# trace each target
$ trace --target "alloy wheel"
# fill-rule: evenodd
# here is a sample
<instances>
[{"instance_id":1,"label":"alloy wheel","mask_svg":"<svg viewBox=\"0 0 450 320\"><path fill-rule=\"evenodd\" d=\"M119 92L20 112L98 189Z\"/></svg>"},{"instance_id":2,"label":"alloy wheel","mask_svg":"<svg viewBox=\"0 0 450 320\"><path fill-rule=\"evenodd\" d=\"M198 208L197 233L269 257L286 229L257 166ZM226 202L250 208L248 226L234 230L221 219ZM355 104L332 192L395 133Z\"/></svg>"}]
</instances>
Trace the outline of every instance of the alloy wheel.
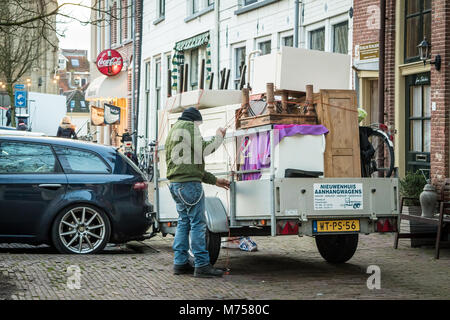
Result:
<instances>
[{"instance_id":1,"label":"alloy wheel","mask_svg":"<svg viewBox=\"0 0 450 320\"><path fill-rule=\"evenodd\" d=\"M60 222L58 228L59 239L66 249L74 253L83 254L90 253L97 249L104 241L106 234L106 224L99 212L89 207L76 207L65 213Z\"/></svg>"}]
</instances>

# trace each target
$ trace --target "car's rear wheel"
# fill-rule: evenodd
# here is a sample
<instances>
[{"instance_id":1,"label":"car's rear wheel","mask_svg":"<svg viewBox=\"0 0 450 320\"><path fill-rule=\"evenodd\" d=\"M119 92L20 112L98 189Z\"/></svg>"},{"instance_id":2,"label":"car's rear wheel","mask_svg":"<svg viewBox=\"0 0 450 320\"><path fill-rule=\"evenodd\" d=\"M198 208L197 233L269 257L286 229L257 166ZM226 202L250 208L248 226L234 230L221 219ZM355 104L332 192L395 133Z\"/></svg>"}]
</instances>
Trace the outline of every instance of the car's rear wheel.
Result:
<instances>
[{"instance_id":1,"label":"car's rear wheel","mask_svg":"<svg viewBox=\"0 0 450 320\"><path fill-rule=\"evenodd\" d=\"M315 237L317 247L322 257L327 261L331 263L344 263L352 258L357 248L359 234L341 234L339 235L323 235Z\"/></svg>"},{"instance_id":2,"label":"car's rear wheel","mask_svg":"<svg viewBox=\"0 0 450 320\"><path fill-rule=\"evenodd\" d=\"M102 250L106 245L109 239L111 230L109 219L104 212L92 206L83 204L69 207L59 213L52 226L52 238L54 246L60 253L79 254L87 254L96 253Z\"/></svg>"}]
</instances>

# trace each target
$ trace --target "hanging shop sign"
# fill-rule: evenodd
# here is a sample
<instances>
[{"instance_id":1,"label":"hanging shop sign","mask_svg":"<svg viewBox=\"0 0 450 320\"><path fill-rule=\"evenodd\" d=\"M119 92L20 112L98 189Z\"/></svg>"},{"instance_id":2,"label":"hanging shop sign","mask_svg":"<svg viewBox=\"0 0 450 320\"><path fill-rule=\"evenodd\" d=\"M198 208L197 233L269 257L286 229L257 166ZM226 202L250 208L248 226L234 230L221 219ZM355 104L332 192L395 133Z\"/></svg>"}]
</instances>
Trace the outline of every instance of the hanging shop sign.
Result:
<instances>
[{"instance_id":1,"label":"hanging shop sign","mask_svg":"<svg viewBox=\"0 0 450 320\"><path fill-rule=\"evenodd\" d=\"M105 124L104 121L104 109L92 106L91 107L91 124L95 126L102 126Z\"/></svg>"},{"instance_id":2,"label":"hanging shop sign","mask_svg":"<svg viewBox=\"0 0 450 320\"><path fill-rule=\"evenodd\" d=\"M96 63L98 70L103 74L109 76L114 76L118 74L122 70L123 64L123 59L119 52L111 49L108 49L103 51L98 55Z\"/></svg>"},{"instance_id":3,"label":"hanging shop sign","mask_svg":"<svg viewBox=\"0 0 450 320\"><path fill-rule=\"evenodd\" d=\"M105 103L104 106L104 123L107 124L120 124L120 107Z\"/></svg>"}]
</instances>

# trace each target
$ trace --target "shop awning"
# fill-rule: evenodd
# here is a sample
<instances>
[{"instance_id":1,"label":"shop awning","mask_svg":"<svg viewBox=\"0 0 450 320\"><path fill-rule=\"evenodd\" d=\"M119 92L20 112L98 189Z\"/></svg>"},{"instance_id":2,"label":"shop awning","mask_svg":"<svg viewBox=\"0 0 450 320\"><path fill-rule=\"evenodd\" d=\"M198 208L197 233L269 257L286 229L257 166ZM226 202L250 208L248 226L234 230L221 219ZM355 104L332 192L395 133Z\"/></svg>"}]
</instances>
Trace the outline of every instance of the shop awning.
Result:
<instances>
[{"instance_id":1,"label":"shop awning","mask_svg":"<svg viewBox=\"0 0 450 320\"><path fill-rule=\"evenodd\" d=\"M203 33L184 40L179 41L175 44L175 48L173 48L177 51L182 51L196 48L208 43L209 41L209 35L210 37L209 31Z\"/></svg>"},{"instance_id":2,"label":"shop awning","mask_svg":"<svg viewBox=\"0 0 450 320\"><path fill-rule=\"evenodd\" d=\"M118 75L110 77L102 75L96 78L91 82L86 90L85 99L89 101L96 100L109 100L117 98L128 98L129 94L127 89L128 79L128 75L126 71L121 71Z\"/></svg>"}]
</instances>

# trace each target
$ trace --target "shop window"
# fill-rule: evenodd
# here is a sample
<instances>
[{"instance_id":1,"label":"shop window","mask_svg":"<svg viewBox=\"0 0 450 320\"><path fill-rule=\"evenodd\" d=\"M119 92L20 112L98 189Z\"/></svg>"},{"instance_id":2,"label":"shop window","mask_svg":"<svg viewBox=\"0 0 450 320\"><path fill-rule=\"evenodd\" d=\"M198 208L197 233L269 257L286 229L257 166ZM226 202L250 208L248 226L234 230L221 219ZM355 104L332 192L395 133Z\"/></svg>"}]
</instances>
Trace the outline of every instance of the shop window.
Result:
<instances>
[{"instance_id":1,"label":"shop window","mask_svg":"<svg viewBox=\"0 0 450 320\"><path fill-rule=\"evenodd\" d=\"M191 89L194 90L198 89L198 80L199 74L198 76L199 62L199 53L198 49L193 49L192 51L191 49L190 60L190 81Z\"/></svg>"},{"instance_id":2,"label":"shop window","mask_svg":"<svg viewBox=\"0 0 450 320\"><path fill-rule=\"evenodd\" d=\"M431 44L431 0L406 0L405 17L405 62L419 61L419 51L417 46L425 37Z\"/></svg>"},{"instance_id":3,"label":"shop window","mask_svg":"<svg viewBox=\"0 0 450 320\"><path fill-rule=\"evenodd\" d=\"M337 53L348 54L348 21L345 21L345 22L337 24L333 26L333 52Z\"/></svg>"},{"instance_id":4,"label":"shop window","mask_svg":"<svg viewBox=\"0 0 450 320\"><path fill-rule=\"evenodd\" d=\"M311 50L315 50L324 51L325 49L325 29L324 27L319 29L309 32L310 40L310 48Z\"/></svg>"},{"instance_id":5,"label":"shop window","mask_svg":"<svg viewBox=\"0 0 450 320\"><path fill-rule=\"evenodd\" d=\"M155 85L156 103L156 107L158 110L161 109L161 59L157 59L155 63Z\"/></svg>"}]
</instances>

